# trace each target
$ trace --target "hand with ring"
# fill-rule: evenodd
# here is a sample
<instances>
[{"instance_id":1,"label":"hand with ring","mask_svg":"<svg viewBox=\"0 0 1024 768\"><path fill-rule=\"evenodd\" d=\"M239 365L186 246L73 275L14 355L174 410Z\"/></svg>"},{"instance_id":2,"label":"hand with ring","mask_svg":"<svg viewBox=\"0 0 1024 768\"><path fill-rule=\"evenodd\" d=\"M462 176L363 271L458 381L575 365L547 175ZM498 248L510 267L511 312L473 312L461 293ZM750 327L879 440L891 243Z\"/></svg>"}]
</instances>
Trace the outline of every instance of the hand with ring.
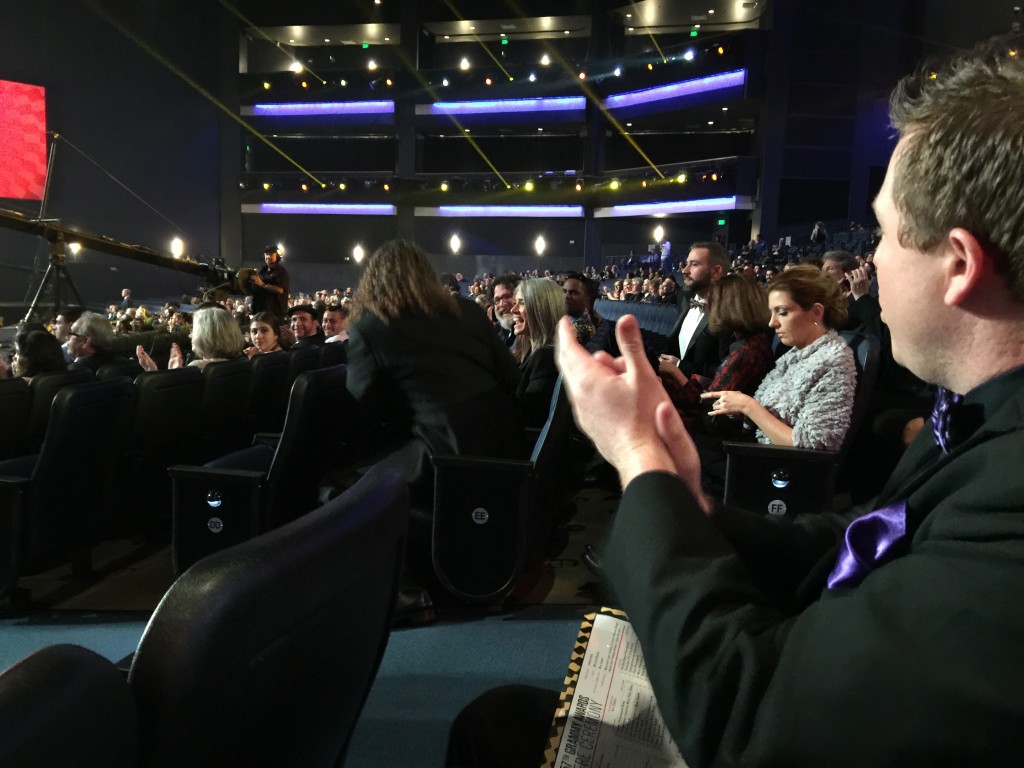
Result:
<instances>
[{"instance_id":1,"label":"hand with ring","mask_svg":"<svg viewBox=\"0 0 1024 768\"><path fill-rule=\"evenodd\" d=\"M715 398L710 415L745 415L746 409L754 399L738 391L714 391L701 394L701 400Z\"/></svg>"}]
</instances>

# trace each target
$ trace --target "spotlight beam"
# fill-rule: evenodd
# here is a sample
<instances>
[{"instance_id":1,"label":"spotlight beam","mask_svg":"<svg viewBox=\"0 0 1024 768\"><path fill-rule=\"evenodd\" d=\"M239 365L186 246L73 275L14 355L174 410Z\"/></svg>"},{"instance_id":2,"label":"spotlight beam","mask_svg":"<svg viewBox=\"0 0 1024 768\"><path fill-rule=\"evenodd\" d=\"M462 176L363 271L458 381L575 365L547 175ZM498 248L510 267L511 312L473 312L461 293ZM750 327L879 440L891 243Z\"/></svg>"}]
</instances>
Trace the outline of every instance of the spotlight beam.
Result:
<instances>
[{"instance_id":1,"label":"spotlight beam","mask_svg":"<svg viewBox=\"0 0 1024 768\"><path fill-rule=\"evenodd\" d=\"M248 30L253 32L267 41L273 44L279 49L282 47L280 42L272 39L265 33L261 29L257 27L239 11L225 0L218 0L222 6L245 24ZM321 82L321 85L326 85L326 80L313 71L303 65L303 70L307 72Z\"/></svg>"},{"instance_id":2,"label":"spotlight beam","mask_svg":"<svg viewBox=\"0 0 1024 768\"><path fill-rule=\"evenodd\" d=\"M478 36L475 34L471 37L486 53L509 80L513 79L509 72L507 71L496 56L492 53ZM459 11L450 0L445 0L445 3L456 18L460 21L465 21L465 19Z\"/></svg>"},{"instance_id":3,"label":"spotlight beam","mask_svg":"<svg viewBox=\"0 0 1024 768\"><path fill-rule=\"evenodd\" d=\"M448 115L450 121L458 130L459 135L470 144L472 148L501 181L506 188L510 187L509 183L476 141L466 131L455 115ZM419 84L428 94L433 102L440 101L439 95L414 64L408 58L404 50L399 46L398 55L408 73L415 77Z\"/></svg>"},{"instance_id":4,"label":"spotlight beam","mask_svg":"<svg viewBox=\"0 0 1024 768\"><path fill-rule=\"evenodd\" d=\"M664 175L637 143L634 138L625 131L624 127L608 110L586 82L579 79L573 69L563 57L549 45L545 44L545 49L549 54L579 86L588 100L594 105L615 129L638 154L644 161L660 178L665 179ZM522 18L526 18L526 15L516 2L510 2L509 6Z\"/></svg>"},{"instance_id":5,"label":"spotlight beam","mask_svg":"<svg viewBox=\"0 0 1024 768\"><path fill-rule=\"evenodd\" d=\"M648 29L647 33L650 39L663 63L667 63L667 60L657 41L653 32L649 31L651 28L649 25L645 24L646 29ZM641 17L635 0L631 0L631 6L634 14L637 18Z\"/></svg>"}]
</instances>

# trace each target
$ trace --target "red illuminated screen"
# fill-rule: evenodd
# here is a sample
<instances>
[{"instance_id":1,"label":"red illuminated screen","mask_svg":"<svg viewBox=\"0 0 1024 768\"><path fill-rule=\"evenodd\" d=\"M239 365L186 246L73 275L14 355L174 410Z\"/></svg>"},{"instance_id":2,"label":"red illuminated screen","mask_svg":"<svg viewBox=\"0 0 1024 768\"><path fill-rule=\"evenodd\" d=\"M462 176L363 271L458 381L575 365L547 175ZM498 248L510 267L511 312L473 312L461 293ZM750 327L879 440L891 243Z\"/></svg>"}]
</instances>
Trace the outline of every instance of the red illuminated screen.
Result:
<instances>
[{"instance_id":1,"label":"red illuminated screen","mask_svg":"<svg viewBox=\"0 0 1024 768\"><path fill-rule=\"evenodd\" d=\"M42 87L0 80L0 198L9 198L41 200L43 195L47 163L45 91Z\"/></svg>"}]
</instances>

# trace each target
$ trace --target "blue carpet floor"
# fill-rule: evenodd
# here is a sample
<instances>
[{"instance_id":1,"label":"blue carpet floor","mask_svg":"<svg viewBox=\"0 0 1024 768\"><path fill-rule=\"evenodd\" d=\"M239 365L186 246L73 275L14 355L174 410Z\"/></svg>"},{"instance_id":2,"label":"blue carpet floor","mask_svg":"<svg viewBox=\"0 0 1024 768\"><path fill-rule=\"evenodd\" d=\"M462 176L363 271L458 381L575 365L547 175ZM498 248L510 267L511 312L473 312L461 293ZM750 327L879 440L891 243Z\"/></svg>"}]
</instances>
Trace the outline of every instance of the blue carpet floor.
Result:
<instances>
[{"instance_id":1,"label":"blue carpet floor","mask_svg":"<svg viewBox=\"0 0 1024 768\"><path fill-rule=\"evenodd\" d=\"M512 614L496 615L393 632L379 674L355 732L347 763L348 768L435 768L443 764L449 726L462 707L486 689L509 683L526 683L556 689L561 686L585 606L535 606ZM146 624L138 615L89 614L85 615L53 613L0 622L0 669L4 669L38 648L57 643L74 643L85 646L115 662L134 650Z\"/></svg>"}]
</instances>

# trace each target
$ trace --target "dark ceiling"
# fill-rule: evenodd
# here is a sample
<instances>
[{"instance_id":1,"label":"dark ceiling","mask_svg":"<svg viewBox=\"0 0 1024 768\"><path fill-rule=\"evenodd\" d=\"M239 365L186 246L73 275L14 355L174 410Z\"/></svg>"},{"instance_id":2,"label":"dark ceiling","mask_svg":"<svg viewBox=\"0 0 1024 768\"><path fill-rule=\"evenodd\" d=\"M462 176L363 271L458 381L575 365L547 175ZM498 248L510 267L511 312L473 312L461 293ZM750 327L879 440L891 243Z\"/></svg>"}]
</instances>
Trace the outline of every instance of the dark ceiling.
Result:
<instances>
[{"instance_id":1,"label":"dark ceiling","mask_svg":"<svg viewBox=\"0 0 1024 768\"><path fill-rule=\"evenodd\" d=\"M767 17L769 0L644 0L634 3L568 0L506 2L453 0L446 2L416 2L415 11L421 26L436 36L439 42L455 42L506 35L510 38L541 39L555 37L590 36L592 17L608 14L621 21L627 35L650 35L678 33L699 25L707 31L725 31L759 27ZM295 5L261 0L242 0L233 6L248 26L259 28L262 33L285 45L323 45L328 39L334 44L384 43L398 44L402 10L399 0L360 0L342 3L313 1Z\"/></svg>"}]
</instances>

